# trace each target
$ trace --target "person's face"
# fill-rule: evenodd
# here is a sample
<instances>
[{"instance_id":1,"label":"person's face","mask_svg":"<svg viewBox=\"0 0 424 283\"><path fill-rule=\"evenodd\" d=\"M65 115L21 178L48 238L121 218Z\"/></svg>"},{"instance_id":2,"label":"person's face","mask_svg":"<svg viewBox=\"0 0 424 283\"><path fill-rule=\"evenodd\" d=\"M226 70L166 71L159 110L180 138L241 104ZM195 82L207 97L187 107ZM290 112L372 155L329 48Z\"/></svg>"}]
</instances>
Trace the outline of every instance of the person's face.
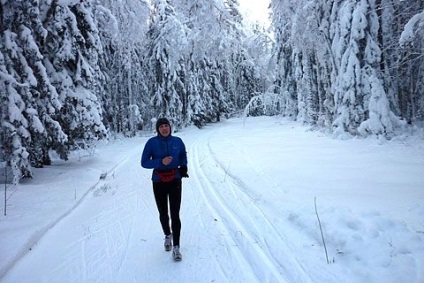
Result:
<instances>
[{"instance_id":1,"label":"person's face","mask_svg":"<svg viewBox=\"0 0 424 283\"><path fill-rule=\"evenodd\" d=\"M167 124L163 124L159 126L159 132L161 136L166 137L170 135L170 126Z\"/></svg>"}]
</instances>

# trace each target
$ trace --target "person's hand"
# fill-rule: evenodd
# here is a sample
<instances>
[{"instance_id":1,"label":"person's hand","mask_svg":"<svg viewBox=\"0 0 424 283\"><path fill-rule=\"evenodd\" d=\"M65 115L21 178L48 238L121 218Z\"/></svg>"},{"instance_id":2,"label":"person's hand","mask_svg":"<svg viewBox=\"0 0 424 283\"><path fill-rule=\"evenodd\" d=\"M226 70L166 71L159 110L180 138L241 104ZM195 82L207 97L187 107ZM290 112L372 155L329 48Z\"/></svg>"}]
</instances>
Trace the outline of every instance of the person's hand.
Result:
<instances>
[{"instance_id":1,"label":"person's hand","mask_svg":"<svg viewBox=\"0 0 424 283\"><path fill-rule=\"evenodd\" d=\"M166 156L168 157L164 157L162 160L162 164L166 166L170 164L172 161L172 156Z\"/></svg>"},{"instance_id":2,"label":"person's hand","mask_svg":"<svg viewBox=\"0 0 424 283\"><path fill-rule=\"evenodd\" d=\"M183 165L181 166L180 167L180 171L181 177L185 178L189 178L189 175L187 174L188 170L187 166Z\"/></svg>"}]
</instances>

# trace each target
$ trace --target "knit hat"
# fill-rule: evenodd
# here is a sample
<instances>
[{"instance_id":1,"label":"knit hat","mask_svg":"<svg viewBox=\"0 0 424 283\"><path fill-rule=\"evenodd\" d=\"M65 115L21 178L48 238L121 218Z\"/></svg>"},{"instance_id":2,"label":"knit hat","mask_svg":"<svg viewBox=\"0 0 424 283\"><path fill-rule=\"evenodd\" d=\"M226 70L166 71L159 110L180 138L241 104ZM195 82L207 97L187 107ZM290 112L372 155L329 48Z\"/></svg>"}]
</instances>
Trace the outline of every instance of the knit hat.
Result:
<instances>
[{"instance_id":1,"label":"knit hat","mask_svg":"<svg viewBox=\"0 0 424 283\"><path fill-rule=\"evenodd\" d=\"M156 132L159 133L159 127L164 124L166 124L170 126L170 123L168 119L164 118L159 118L156 123Z\"/></svg>"}]
</instances>

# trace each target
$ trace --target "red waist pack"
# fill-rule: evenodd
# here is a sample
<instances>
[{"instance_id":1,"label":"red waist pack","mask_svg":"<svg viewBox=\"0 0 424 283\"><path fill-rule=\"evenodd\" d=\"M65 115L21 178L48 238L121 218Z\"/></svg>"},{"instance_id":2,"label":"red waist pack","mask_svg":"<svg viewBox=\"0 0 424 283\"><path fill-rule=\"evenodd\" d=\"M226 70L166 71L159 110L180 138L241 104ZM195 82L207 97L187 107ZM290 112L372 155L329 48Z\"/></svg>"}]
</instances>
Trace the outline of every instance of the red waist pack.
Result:
<instances>
[{"instance_id":1,"label":"red waist pack","mask_svg":"<svg viewBox=\"0 0 424 283\"><path fill-rule=\"evenodd\" d=\"M154 171L157 175L159 178L161 182L170 182L174 180L178 169L174 169L170 170L162 171L154 170Z\"/></svg>"}]
</instances>

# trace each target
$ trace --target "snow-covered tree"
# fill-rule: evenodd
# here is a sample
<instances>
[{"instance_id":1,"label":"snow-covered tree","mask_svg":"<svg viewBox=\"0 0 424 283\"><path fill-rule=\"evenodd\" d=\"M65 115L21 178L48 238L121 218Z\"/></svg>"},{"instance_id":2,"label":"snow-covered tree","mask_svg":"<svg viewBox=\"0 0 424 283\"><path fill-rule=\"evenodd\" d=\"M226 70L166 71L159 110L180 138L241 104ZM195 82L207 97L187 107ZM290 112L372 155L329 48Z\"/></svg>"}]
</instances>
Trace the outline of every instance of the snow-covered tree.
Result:
<instances>
[{"instance_id":1,"label":"snow-covered tree","mask_svg":"<svg viewBox=\"0 0 424 283\"><path fill-rule=\"evenodd\" d=\"M68 136L68 144L73 145L77 142L82 141L83 146L86 141L94 140L106 136L107 132L102 120L102 110L97 96L102 89L99 85L99 78L101 74L98 64L99 54L103 51L96 22L94 20L92 1L70 1L66 2L52 1L45 11L44 25L48 33L43 51L49 55L45 60L48 74L52 79L52 83L56 88L63 106L61 110L60 123Z\"/></svg>"},{"instance_id":2,"label":"snow-covered tree","mask_svg":"<svg viewBox=\"0 0 424 283\"><path fill-rule=\"evenodd\" d=\"M412 110L421 108L415 93L420 88L414 88L421 80L419 71L413 74L416 83L412 83L407 68L414 66L414 70L422 70L422 60L411 60L406 64L401 50L395 45L400 36L399 27L403 27L405 23L404 18L411 14L411 10L421 10L417 1L364 0L358 1L349 0L335 1L296 1L284 0L271 2L275 40L273 55L276 62L276 84L283 99L282 115L290 116L309 124L332 129L334 136L363 135L382 135L389 137L393 135L396 128L402 125L397 115L405 117L405 111L402 106L405 81L414 87L406 102ZM417 113L406 116L417 117ZM411 58L411 52L407 56Z\"/></svg>"},{"instance_id":3,"label":"snow-covered tree","mask_svg":"<svg viewBox=\"0 0 424 283\"><path fill-rule=\"evenodd\" d=\"M238 0L83 0L29 0L25 1L1 1L0 6L0 99L1 133L0 163L12 166L16 182L21 176L31 177L31 166L40 167L50 163L49 151L54 150L65 160L72 148L108 135L107 128L114 132L122 132L132 136L142 127L149 126L153 117L166 116L171 119L176 130L191 123L201 124L220 120L221 116L243 109L250 115L269 115L282 114L312 126L333 131L334 136L367 135L393 136L401 124L399 116L411 123L424 119L424 68L423 43L424 1L362 0L271 0L272 22L272 36L258 26L246 27L239 12Z\"/></svg>"},{"instance_id":4,"label":"snow-covered tree","mask_svg":"<svg viewBox=\"0 0 424 283\"><path fill-rule=\"evenodd\" d=\"M394 48L397 52L397 57L398 59L394 75L402 74L397 83L399 96L398 101L400 101L400 115L410 123L424 120L424 10L424 2L415 0L413 1L407 1L408 5L402 2L397 4L394 8L402 13L398 21L405 24L401 25L402 29L396 31L401 32L400 37L395 37L395 40L399 38L399 42L393 42ZM405 14L405 10L409 12Z\"/></svg>"},{"instance_id":5,"label":"snow-covered tree","mask_svg":"<svg viewBox=\"0 0 424 283\"><path fill-rule=\"evenodd\" d=\"M102 44L104 47L100 59L101 65L107 78L104 84L106 90L101 98L102 102L104 115L111 130L115 132L124 132L130 135L134 135L136 131L146 125L151 116L150 109L147 105L149 100L143 72L144 49L144 45L148 25L149 7L147 1L133 0L129 0L117 2L110 0L102 0L102 6L96 5L96 17L99 24L99 28Z\"/></svg>"},{"instance_id":6,"label":"snow-covered tree","mask_svg":"<svg viewBox=\"0 0 424 283\"><path fill-rule=\"evenodd\" d=\"M176 8L183 17L183 21L187 23L188 32L187 35L187 47L189 52L184 59L186 63L186 69L184 82L186 86L186 96L183 100L183 111L186 121L194 123L199 126L205 122L215 121L219 119L221 112L229 112L224 98L224 89L222 85L221 77L223 73L222 65L222 61L229 52L225 47L225 29L222 24L224 17L223 15L228 13L222 1L211 1L199 0L193 1L181 0L176 2Z\"/></svg>"},{"instance_id":7,"label":"snow-covered tree","mask_svg":"<svg viewBox=\"0 0 424 283\"><path fill-rule=\"evenodd\" d=\"M238 2L216 0L212 1L200 0L192 1L180 0L175 2L177 10L188 28L187 37L188 54L184 57L186 69L184 82L186 86L187 96L183 101L183 111L187 120L197 124L219 120L221 115L231 112L236 98L239 94L236 89L236 65L233 60L241 49L241 41L244 37L240 25L242 16L238 12Z\"/></svg>"},{"instance_id":8,"label":"snow-covered tree","mask_svg":"<svg viewBox=\"0 0 424 283\"><path fill-rule=\"evenodd\" d=\"M334 86L335 90L336 116L333 124L335 128L334 135L341 135L348 133L357 135L359 126L361 134L372 134L390 136L394 133L394 124L398 123L390 107L383 85L381 65L381 51L378 41L380 29L375 0L362 0L360 1L345 1L339 9L340 24L336 29L336 34L333 46L335 53L341 55L337 59L340 65L339 72Z\"/></svg>"},{"instance_id":9,"label":"snow-covered tree","mask_svg":"<svg viewBox=\"0 0 424 283\"><path fill-rule=\"evenodd\" d=\"M184 64L184 55L187 51L187 28L181 21L175 10L171 0L152 0L153 8L150 19L150 25L147 37L147 48L148 52L145 61L145 74L148 81L149 96L151 99L151 105L157 112L157 117L161 116L165 116L170 118L175 126L174 129L180 128L182 121L182 96L184 96L185 90L183 79L180 75L185 67Z\"/></svg>"},{"instance_id":10,"label":"snow-covered tree","mask_svg":"<svg viewBox=\"0 0 424 283\"><path fill-rule=\"evenodd\" d=\"M297 83L295 77L295 68L296 48L292 41L291 23L296 9L296 3L289 3L292 1L271 1L272 17L272 22L274 33L275 41L273 53L273 58L275 62L275 80L274 84L278 93L282 96L281 114L285 116L294 118L298 115L297 102Z\"/></svg>"},{"instance_id":11,"label":"snow-covered tree","mask_svg":"<svg viewBox=\"0 0 424 283\"><path fill-rule=\"evenodd\" d=\"M4 156L9 161L14 173L15 184L21 176L28 177L32 176L30 165L40 167L51 162L48 153L50 149L59 150L68 139L55 118L62 105L59 100L58 95L52 84L43 61L44 57L39 48L45 43L47 32L43 27L40 18L40 11L38 7L38 1L22 1L14 2L10 1L3 4L1 11L3 11L1 37L0 49L2 53L1 63L2 75L0 79L2 86L2 126L4 130L4 136L3 147L5 152Z\"/></svg>"},{"instance_id":12,"label":"snow-covered tree","mask_svg":"<svg viewBox=\"0 0 424 283\"><path fill-rule=\"evenodd\" d=\"M333 48L339 69L334 87L335 91L335 104L336 110L334 123L334 134L337 136L347 133L352 134L357 134L357 129L361 123L365 120L364 99L364 95L361 88L362 84L362 67L365 48L367 41L367 30L368 24L366 14L367 9L362 0L358 2L353 0L343 2L337 11L337 24L335 28L335 35L333 43Z\"/></svg>"},{"instance_id":13,"label":"snow-covered tree","mask_svg":"<svg viewBox=\"0 0 424 283\"><path fill-rule=\"evenodd\" d=\"M50 163L49 150L56 150L62 158L66 159L71 146L74 146L77 140L85 141L104 136L106 132L101 120L101 111L96 95L100 90L99 83L101 74L96 63L101 47L92 15L91 1L71 1L65 2L28 0L30 1L5 1L0 4L1 18L0 42L1 60L0 67L2 71L0 78L2 101L1 122L3 130L2 141L3 157L13 168L15 184L22 176L31 177L31 166L39 167Z\"/></svg>"}]
</instances>

